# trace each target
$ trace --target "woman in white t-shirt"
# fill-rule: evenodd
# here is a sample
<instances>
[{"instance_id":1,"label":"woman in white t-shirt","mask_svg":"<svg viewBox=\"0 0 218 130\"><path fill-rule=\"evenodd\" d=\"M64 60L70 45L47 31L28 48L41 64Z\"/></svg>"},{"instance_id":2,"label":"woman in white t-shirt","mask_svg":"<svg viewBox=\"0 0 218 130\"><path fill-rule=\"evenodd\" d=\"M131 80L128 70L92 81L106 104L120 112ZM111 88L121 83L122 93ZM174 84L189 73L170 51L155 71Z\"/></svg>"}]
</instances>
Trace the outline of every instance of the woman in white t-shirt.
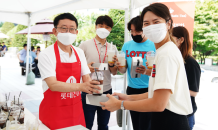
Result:
<instances>
[{"instance_id":1,"label":"woman in white t-shirt","mask_svg":"<svg viewBox=\"0 0 218 130\"><path fill-rule=\"evenodd\" d=\"M172 24L173 22L168 8L163 4L159 3L155 3L144 8L141 14L141 18L143 23L143 32L148 39L155 43L156 50L156 54L153 67L152 74L149 80L149 89L148 93L141 94L137 95L128 95L117 93L112 94L114 95L118 95L120 100L118 100L110 95L106 95L110 98L108 102L100 103L104 106L102 108L110 111L114 111L121 108L122 109L132 110L142 112L152 112L151 125L151 130L190 130L187 119L186 115L192 113L192 108L189 91L185 69L183 59L179 49L171 40L173 40L171 34Z\"/></svg>"}]
</instances>

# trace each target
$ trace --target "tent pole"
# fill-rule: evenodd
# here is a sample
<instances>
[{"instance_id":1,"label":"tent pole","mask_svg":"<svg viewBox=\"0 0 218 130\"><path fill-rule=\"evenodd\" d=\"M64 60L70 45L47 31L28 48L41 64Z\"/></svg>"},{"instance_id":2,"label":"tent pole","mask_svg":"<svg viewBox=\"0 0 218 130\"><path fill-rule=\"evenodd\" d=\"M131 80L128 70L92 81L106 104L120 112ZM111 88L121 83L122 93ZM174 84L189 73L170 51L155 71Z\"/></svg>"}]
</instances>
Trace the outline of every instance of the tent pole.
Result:
<instances>
[{"instance_id":1,"label":"tent pole","mask_svg":"<svg viewBox=\"0 0 218 130\"><path fill-rule=\"evenodd\" d=\"M134 15L133 16L134 10L134 0L130 0L130 12L129 10L130 14L130 19L132 19ZM131 130L131 124L130 115L130 111L128 111L127 118L127 130ZM129 33L129 38L132 39L132 38Z\"/></svg>"},{"instance_id":2,"label":"tent pole","mask_svg":"<svg viewBox=\"0 0 218 130\"><path fill-rule=\"evenodd\" d=\"M29 12L27 12L28 18L28 33L27 46L27 52L26 59L27 57L26 62L26 84L27 82L27 76L29 72L29 62L30 64L29 58L29 54L31 43L30 37L31 25L31 13Z\"/></svg>"},{"instance_id":3,"label":"tent pole","mask_svg":"<svg viewBox=\"0 0 218 130\"><path fill-rule=\"evenodd\" d=\"M124 38L124 42L127 42L129 40L128 35L129 35L128 32L127 28L127 24L129 21L129 10L127 7L125 10L125 31L124 35L125 33ZM126 130L126 110L123 110L122 117L122 130ZM125 95L126 91L126 72L124 75L124 81L123 92Z\"/></svg>"}]
</instances>

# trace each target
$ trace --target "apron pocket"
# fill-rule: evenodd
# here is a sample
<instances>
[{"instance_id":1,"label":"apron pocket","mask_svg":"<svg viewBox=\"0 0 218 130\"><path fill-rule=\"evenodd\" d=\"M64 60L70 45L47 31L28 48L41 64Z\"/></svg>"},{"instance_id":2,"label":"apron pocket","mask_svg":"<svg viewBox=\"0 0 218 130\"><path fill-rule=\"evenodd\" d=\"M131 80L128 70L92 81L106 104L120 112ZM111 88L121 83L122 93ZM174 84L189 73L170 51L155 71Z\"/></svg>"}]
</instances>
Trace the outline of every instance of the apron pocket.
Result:
<instances>
[{"instance_id":1,"label":"apron pocket","mask_svg":"<svg viewBox=\"0 0 218 130\"><path fill-rule=\"evenodd\" d=\"M73 126L81 124L83 124L84 120L84 115L82 105L82 101L78 102L73 105L57 107L50 107L50 119L49 123L51 127L51 129L58 129Z\"/></svg>"}]
</instances>

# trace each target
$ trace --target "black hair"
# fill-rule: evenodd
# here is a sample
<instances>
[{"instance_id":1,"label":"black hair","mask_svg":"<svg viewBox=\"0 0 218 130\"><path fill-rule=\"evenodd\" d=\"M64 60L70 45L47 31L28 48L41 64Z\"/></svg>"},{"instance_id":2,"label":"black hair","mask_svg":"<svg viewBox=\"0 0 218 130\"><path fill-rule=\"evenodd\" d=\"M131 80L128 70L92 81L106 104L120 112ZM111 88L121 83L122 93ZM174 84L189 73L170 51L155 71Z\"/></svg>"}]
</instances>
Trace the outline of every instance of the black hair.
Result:
<instances>
[{"instance_id":1,"label":"black hair","mask_svg":"<svg viewBox=\"0 0 218 130\"><path fill-rule=\"evenodd\" d=\"M24 44L23 47L26 47L27 45L28 44Z\"/></svg>"},{"instance_id":2,"label":"black hair","mask_svg":"<svg viewBox=\"0 0 218 130\"><path fill-rule=\"evenodd\" d=\"M140 17L141 16L137 16L133 18L128 22L127 27L130 32L131 28L131 25L134 25L136 31L142 31L142 23Z\"/></svg>"},{"instance_id":3,"label":"black hair","mask_svg":"<svg viewBox=\"0 0 218 130\"><path fill-rule=\"evenodd\" d=\"M77 20L73 14L69 13L64 13L62 14L61 14L55 17L54 21L53 22L55 28L56 28L60 20L67 19L71 20L76 22L76 25L78 28L78 24Z\"/></svg>"},{"instance_id":4,"label":"black hair","mask_svg":"<svg viewBox=\"0 0 218 130\"><path fill-rule=\"evenodd\" d=\"M32 51L36 48L34 46L31 46L31 51Z\"/></svg>"},{"instance_id":5,"label":"black hair","mask_svg":"<svg viewBox=\"0 0 218 130\"><path fill-rule=\"evenodd\" d=\"M37 49L41 47L39 46L37 46Z\"/></svg>"},{"instance_id":6,"label":"black hair","mask_svg":"<svg viewBox=\"0 0 218 130\"><path fill-rule=\"evenodd\" d=\"M96 21L95 23L97 27L97 24L105 24L110 27L112 28L114 24L112 19L107 15L103 15L105 16L99 16Z\"/></svg>"}]
</instances>

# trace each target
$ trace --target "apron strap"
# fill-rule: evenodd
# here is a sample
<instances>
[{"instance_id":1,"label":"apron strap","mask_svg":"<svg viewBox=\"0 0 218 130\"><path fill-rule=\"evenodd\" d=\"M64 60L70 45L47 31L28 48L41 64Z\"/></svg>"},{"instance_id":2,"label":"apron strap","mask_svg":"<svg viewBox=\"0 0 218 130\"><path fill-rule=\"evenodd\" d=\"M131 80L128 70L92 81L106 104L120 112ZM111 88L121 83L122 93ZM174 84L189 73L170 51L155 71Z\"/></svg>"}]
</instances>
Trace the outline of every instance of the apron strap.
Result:
<instances>
[{"instance_id":1,"label":"apron strap","mask_svg":"<svg viewBox=\"0 0 218 130\"><path fill-rule=\"evenodd\" d=\"M61 63L59 51L57 41L56 41L54 45L54 49L56 57L56 61L57 63Z\"/></svg>"}]
</instances>

